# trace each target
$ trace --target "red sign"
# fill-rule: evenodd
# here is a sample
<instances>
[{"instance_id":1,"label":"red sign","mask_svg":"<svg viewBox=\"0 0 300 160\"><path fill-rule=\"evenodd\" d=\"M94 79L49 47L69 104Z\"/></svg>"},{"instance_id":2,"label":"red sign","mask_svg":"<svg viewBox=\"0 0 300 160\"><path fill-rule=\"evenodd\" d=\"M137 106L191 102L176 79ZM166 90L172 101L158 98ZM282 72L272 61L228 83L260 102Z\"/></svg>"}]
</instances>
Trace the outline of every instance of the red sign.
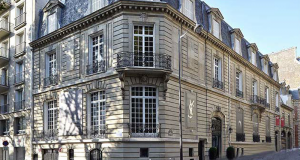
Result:
<instances>
[{"instance_id":1,"label":"red sign","mask_svg":"<svg viewBox=\"0 0 300 160\"><path fill-rule=\"evenodd\" d=\"M280 124L280 120L279 116L276 116L276 126L279 126Z\"/></svg>"},{"instance_id":2,"label":"red sign","mask_svg":"<svg viewBox=\"0 0 300 160\"><path fill-rule=\"evenodd\" d=\"M281 127L284 127L285 125L284 117L282 117L281 120Z\"/></svg>"}]
</instances>

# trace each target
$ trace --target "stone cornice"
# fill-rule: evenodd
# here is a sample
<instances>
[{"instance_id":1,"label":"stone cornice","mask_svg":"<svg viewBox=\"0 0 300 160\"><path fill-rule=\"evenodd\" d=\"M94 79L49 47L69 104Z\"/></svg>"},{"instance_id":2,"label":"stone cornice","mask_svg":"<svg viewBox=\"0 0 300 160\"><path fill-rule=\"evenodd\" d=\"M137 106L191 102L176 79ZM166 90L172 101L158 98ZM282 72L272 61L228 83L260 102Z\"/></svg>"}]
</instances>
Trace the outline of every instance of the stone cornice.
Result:
<instances>
[{"instance_id":1,"label":"stone cornice","mask_svg":"<svg viewBox=\"0 0 300 160\"><path fill-rule=\"evenodd\" d=\"M234 33L238 36L242 38L245 36L243 34L239 28L235 28L236 29L232 29L230 32L230 33Z\"/></svg>"},{"instance_id":2,"label":"stone cornice","mask_svg":"<svg viewBox=\"0 0 300 160\"><path fill-rule=\"evenodd\" d=\"M223 15L222 14L218 8L211 8L206 12L209 13L214 13L216 17L217 17L222 20L224 19Z\"/></svg>"},{"instance_id":3,"label":"stone cornice","mask_svg":"<svg viewBox=\"0 0 300 160\"><path fill-rule=\"evenodd\" d=\"M126 10L135 11L133 10L142 11L147 11L164 13L171 17L177 22L181 23L186 28L193 32L196 25L196 23L188 18L180 12L168 4L159 2L133 1L118 1L99 10L78 20L67 25L30 43L30 45L34 50L38 48L44 47L44 46L53 42L60 39L65 36L86 28L96 23L104 20L111 17L116 14ZM219 39L214 36L210 33L204 30L200 30L202 31L197 33L202 37L205 38L213 44L229 54L232 57L241 63L249 68L253 71L272 83L277 87L280 88L280 84L274 80L269 76L263 72L229 47Z\"/></svg>"},{"instance_id":4,"label":"stone cornice","mask_svg":"<svg viewBox=\"0 0 300 160\"><path fill-rule=\"evenodd\" d=\"M246 46L249 48L250 46L254 51L258 51L258 47L257 47L256 43L252 43Z\"/></svg>"},{"instance_id":5,"label":"stone cornice","mask_svg":"<svg viewBox=\"0 0 300 160\"><path fill-rule=\"evenodd\" d=\"M293 108L289 106L284 104L283 102L281 105L281 107L282 107L290 111L291 111L295 110Z\"/></svg>"}]
</instances>

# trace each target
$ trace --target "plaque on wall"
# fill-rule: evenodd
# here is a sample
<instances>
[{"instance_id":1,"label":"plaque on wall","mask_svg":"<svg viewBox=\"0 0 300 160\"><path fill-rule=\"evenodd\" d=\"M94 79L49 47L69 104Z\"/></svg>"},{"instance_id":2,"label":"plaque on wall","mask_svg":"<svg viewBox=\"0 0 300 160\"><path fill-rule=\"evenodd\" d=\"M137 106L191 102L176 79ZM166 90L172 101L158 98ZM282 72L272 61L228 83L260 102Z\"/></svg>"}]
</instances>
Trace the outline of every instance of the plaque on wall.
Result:
<instances>
[{"instance_id":1,"label":"plaque on wall","mask_svg":"<svg viewBox=\"0 0 300 160\"><path fill-rule=\"evenodd\" d=\"M197 126L197 110L196 97L196 93L195 93L188 91L187 91L185 95L185 116L186 124L187 128L196 128Z\"/></svg>"}]
</instances>

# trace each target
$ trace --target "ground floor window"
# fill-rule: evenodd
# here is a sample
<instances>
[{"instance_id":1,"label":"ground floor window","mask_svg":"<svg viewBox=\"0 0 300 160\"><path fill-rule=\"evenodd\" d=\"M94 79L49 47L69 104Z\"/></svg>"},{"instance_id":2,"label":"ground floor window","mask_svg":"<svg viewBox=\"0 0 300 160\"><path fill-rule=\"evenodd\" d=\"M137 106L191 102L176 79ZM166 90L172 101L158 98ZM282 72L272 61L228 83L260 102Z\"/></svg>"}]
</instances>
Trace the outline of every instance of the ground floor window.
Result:
<instances>
[{"instance_id":1,"label":"ground floor window","mask_svg":"<svg viewBox=\"0 0 300 160\"><path fill-rule=\"evenodd\" d=\"M90 160L102 160L102 152L98 149L94 149L90 151Z\"/></svg>"},{"instance_id":2,"label":"ground floor window","mask_svg":"<svg viewBox=\"0 0 300 160\"><path fill-rule=\"evenodd\" d=\"M16 147L14 148L16 159L19 160L24 160L25 158L25 147Z\"/></svg>"},{"instance_id":3,"label":"ground floor window","mask_svg":"<svg viewBox=\"0 0 300 160\"><path fill-rule=\"evenodd\" d=\"M105 91L97 91L99 92L95 92L91 93L91 129L90 133L93 135L101 135L105 133L105 129L106 129L105 125L106 117L106 98Z\"/></svg>"},{"instance_id":4,"label":"ground floor window","mask_svg":"<svg viewBox=\"0 0 300 160\"><path fill-rule=\"evenodd\" d=\"M44 155L43 153L43 160L58 160L58 149L47 149L43 151Z\"/></svg>"},{"instance_id":5,"label":"ground floor window","mask_svg":"<svg viewBox=\"0 0 300 160\"><path fill-rule=\"evenodd\" d=\"M139 134L142 135L148 134L149 136L151 135L155 135L158 131L158 117L157 112L158 108L157 103L157 91L156 87L149 87L143 86L141 87L132 87L131 90L131 133L137 135Z\"/></svg>"}]
</instances>

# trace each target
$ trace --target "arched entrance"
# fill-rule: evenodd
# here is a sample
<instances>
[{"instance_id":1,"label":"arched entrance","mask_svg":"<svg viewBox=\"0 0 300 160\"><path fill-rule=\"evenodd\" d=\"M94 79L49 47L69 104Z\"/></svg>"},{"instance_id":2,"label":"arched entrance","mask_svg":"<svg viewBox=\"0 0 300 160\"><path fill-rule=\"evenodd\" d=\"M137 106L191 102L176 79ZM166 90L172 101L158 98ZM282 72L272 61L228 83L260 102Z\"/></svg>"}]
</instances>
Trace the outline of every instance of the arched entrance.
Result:
<instances>
[{"instance_id":1,"label":"arched entrance","mask_svg":"<svg viewBox=\"0 0 300 160\"><path fill-rule=\"evenodd\" d=\"M221 157L220 156L222 149L222 136L221 138L222 132L222 122L220 118L214 117L216 118L212 118L212 127L211 125L212 131L212 147L216 147L218 151L217 153L218 153L217 157Z\"/></svg>"},{"instance_id":2,"label":"arched entrance","mask_svg":"<svg viewBox=\"0 0 300 160\"><path fill-rule=\"evenodd\" d=\"M283 130L281 133L281 149L286 149L286 132Z\"/></svg>"},{"instance_id":3,"label":"arched entrance","mask_svg":"<svg viewBox=\"0 0 300 160\"><path fill-rule=\"evenodd\" d=\"M291 132L288 132L287 143L287 149L291 149L292 148L291 146L291 142L292 140L291 139L292 135L291 137Z\"/></svg>"},{"instance_id":4,"label":"arched entrance","mask_svg":"<svg viewBox=\"0 0 300 160\"><path fill-rule=\"evenodd\" d=\"M278 131L275 131L275 148L277 152L278 150Z\"/></svg>"}]
</instances>

